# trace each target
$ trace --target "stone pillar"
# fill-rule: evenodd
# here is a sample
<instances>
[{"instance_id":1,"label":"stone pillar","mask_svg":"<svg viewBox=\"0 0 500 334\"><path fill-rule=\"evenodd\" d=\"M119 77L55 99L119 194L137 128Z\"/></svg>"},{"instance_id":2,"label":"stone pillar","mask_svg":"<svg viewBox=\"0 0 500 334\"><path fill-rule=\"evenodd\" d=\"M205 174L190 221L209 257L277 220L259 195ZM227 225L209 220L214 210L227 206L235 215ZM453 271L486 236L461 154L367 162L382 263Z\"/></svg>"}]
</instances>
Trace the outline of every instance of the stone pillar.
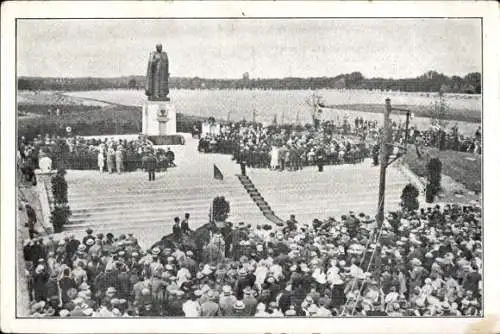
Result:
<instances>
[{"instance_id":1,"label":"stone pillar","mask_svg":"<svg viewBox=\"0 0 500 334\"><path fill-rule=\"evenodd\" d=\"M52 226L50 222L51 212L53 207L52 198L52 185L51 181L53 176L57 173L55 170L43 171L40 169L35 169L35 175L37 183L36 190L39 197L39 201L41 206L42 216L41 222L49 233L53 231Z\"/></svg>"},{"instance_id":2,"label":"stone pillar","mask_svg":"<svg viewBox=\"0 0 500 334\"><path fill-rule=\"evenodd\" d=\"M170 101L148 101L150 100L144 102L142 116L142 134L148 136L163 136L176 134L176 112L174 104Z\"/></svg>"}]
</instances>

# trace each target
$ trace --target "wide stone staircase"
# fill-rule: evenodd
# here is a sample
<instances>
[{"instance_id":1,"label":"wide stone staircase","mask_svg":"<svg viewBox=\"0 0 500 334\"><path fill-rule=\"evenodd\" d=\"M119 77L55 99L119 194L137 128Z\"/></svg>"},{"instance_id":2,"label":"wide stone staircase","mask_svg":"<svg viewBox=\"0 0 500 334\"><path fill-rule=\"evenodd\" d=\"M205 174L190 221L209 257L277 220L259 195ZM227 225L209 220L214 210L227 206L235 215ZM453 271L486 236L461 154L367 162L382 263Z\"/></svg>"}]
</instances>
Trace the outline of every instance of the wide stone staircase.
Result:
<instances>
[{"instance_id":1,"label":"wide stone staircase","mask_svg":"<svg viewBox=\"0 0 500 334\"><path fill-rule=\"evenodd\" d=\"M309 223L315 218L339 217L352 211L358 213L362 212L373 217L376 212L378 201L379 167L371 167L371 161L367 160L361 164L351 165L325 166L324 172L318 172L316 167L309 167L297 172L286 171L282 172L262 169L249 169L247 173L256 187L277 216L286 220L293 213L301 223ZM385 206L386 212L399 209L401 190L410 180L396 168L391 166L387 169Z\"/></svg>"}]
</instances>

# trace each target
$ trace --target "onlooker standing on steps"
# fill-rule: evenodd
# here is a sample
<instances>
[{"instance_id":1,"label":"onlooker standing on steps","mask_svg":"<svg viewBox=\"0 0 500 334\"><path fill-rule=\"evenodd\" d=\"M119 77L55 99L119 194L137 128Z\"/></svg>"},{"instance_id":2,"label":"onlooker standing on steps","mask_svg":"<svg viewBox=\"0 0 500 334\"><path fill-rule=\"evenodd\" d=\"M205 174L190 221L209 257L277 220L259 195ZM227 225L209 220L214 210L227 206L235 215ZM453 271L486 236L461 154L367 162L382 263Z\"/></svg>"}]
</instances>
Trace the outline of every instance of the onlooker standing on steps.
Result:
<instances>
[{"instance_id":1,"label":"onlooker standing on steps","mask_svg":"<svg viewBox=\"0 0 500 334\"><path fill-rule=\"evenodd\" d=\"M38 234L38 233L35 228L35 224L37 223L37 218L35 210L33 209L29 203L25 202L24 203L28 220L25 226L27 226L29 230L29 234L30 238L34 238L34 236Z\"/></svg>"},{"instance_id":2,"label":"onlooker standing on steps","mask_svg":"<svg viewBox=\"0 0 500 334\"><path fill-rule=\"evenodd\" d=\"M116 169L118 174L122 174L121 173L123 169L123 148L120 144L117 149L115 155Z\"/></svg>"},{"instance_id":3,"label":"onlooker standing on steps","mask_svg":"<svg viewBox=\"0 0 500 334\"><path fill-rule=\"evenodd\" d=\"M149 181L154 181L155 179L155 170L157 166L157 160L155 156L150 152L142 159L143 163L143 167L148 173L148 177Z\"/></svg>"},{"instance_id":4,"label":"onlooker standing on steps","mask_svg":"<svg viewBox=\"0 0 500 334\"><path fill-rule=\"evenodd\" d=\"M107 155L107 168L109 173L111 174L114 168L114 157L115 153L113 148L111 146L108 148Z\"/></svg>"},{"instance_id":5,"label":"onlooker standing on steps","mask_svg":"<svg viewBox=\"0 0 500 334\"><path fill-rule=\"evenodd\" d=\"M98 154L98 165L101 175L103 172L103 171L105 163L104 152L102 151L101 150Z\"/></svg>"},{"instance_id":6,"label":"onlooker standing on steps","mask_svg":"<svg viewBox=\"0 0 500 334\"><path fill-rule=\"evenodd\" d=\"M189 213L185 213L185 218L182 220L181 225L181 229L182 233L186 234L190 234L188 233L192 232L190 228L189 227L189 221L190 215Z\"/></svg>"},{"instance_id":7,"label":"onlooker standing on steps","mask_svg":"<svg viewBox=\"0 0 500 334\"><path fill-rule=\"evenodd\" d=\"M176 240L176 241L180 242L182 238L182 232L180 224L180 219L179 217L175 217L174 220L174 224L172 228L173 230L173 234Z\"/></svg>"}]
</instances>

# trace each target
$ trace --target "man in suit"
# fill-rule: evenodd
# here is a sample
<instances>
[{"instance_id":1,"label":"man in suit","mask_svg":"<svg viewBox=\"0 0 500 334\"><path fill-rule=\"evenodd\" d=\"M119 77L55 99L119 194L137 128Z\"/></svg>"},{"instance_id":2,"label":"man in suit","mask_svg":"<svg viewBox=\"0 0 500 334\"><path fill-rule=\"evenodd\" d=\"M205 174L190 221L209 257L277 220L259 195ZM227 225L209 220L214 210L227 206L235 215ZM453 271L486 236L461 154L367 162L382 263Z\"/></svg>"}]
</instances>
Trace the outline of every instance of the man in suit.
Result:
<instances>
[{"instance_id":1,"label":"man in suit","mask_svg":"<svg viewBox=\"0 0 500 334\"><path fill-rule=\"evenodd\" d=\"M142 159L143 164L143 168L148 172L148 180L150 181L154 181L155 179L155 172L157 165L157 160L155 156L150 152Z\"/></svg>"},{"instance_id":2,"label":"man in suit","mask_svg":"<svg viewBox=\"0 0 500 334\"><path fill-rule=\"evenodd\" d=\"M290 283L289 282L286 286L285 290L278 297L278 302L279 308L283 313L287 311L292 303L292 284Z\"/></svg>"},{"instance_id":3,"label":"man in suit","mask_svg":"<svg viewBox=\"0 0 500 334\"><path fill-rule=\"evenodd\" d=\"M175 217L174 220L174 224L172 228L173 228L173 234L176 240L179 241L181 240L182 236L182 232L180 224L180 219L179 217Z\"/></svg>"},{"instance_id":4,"label":"man in suit","mask_svg":"<svg viewBox=\"0 0 500 334\"><path fill-rule=\"evenodd\" d=\"M189 234L191 231L189 227L189 221L190 215L189 213L185 213L185 217L181 223L181 231L186 234Z\"/></svg>"}]
</instances>

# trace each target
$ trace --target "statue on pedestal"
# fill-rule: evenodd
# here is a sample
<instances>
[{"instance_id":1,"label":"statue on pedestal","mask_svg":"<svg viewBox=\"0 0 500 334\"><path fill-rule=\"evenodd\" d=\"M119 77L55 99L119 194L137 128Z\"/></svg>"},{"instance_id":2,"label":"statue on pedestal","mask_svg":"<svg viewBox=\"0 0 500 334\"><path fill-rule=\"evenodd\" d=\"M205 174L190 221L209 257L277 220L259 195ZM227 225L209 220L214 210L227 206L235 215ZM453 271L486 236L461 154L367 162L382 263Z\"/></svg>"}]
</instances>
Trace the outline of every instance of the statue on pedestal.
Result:
<instances>
[{"instance_id":1,"label":"statue on pedestal","mask_svg":"<svg viewBox=\"0 0 500 334\"><path fill-rule=\"evenodd\" d=\"M151 52L148 63L146 78L145 92L148 97L148 100L153 101L168 101L170 100L168 96L169 92L168 84L169 72L169 63L167 53L162 50L162 44L156 44L156 51Z\"/></svg>"}]
</instances>

